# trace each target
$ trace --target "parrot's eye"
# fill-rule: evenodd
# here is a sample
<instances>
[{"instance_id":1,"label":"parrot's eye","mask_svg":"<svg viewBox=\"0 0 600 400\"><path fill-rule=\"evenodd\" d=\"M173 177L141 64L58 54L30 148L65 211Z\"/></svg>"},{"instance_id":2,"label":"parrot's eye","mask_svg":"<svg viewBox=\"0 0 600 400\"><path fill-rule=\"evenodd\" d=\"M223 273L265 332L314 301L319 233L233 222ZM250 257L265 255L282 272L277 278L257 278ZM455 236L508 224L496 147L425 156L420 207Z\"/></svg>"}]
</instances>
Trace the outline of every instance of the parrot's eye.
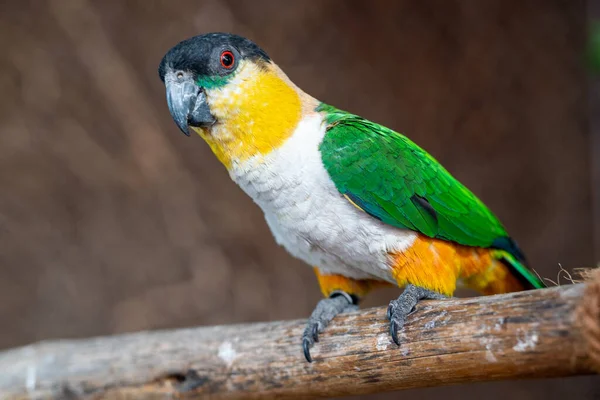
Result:
<instances>
[{"instance_id":1,"label":"parrot's eye","mask_svg":"<svg viewBox=\"0 0 600 400\"><path fill-rule=\"evenodd\" d=\"M230 51L224 51L223 53L222 51L220 58L220 62L223 67L227 69L231 69L233 67L234 63L234 56L232 52Z\"/></svg>"},{"instance_id":2,"label":"parrot's eye","mask_svg":"<svg viewBox=\"0 0 600 400\"><path fill-rule=\"evenodd\" d=\"M184 75L183 72L179 71L176 75L177 79L179 80L183 79Z\"/></svg>"}]
</instances>

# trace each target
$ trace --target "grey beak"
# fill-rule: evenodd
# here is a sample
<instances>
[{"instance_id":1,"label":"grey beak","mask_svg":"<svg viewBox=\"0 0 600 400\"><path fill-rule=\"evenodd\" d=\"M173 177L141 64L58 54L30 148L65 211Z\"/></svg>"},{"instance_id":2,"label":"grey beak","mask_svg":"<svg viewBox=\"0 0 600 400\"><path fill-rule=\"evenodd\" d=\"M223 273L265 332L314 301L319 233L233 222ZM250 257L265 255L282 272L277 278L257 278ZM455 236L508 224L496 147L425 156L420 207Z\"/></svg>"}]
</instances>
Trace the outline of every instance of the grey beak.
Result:
<instances>
[{"instance_id":1,"label":"grey beak","mask_svg":"<svg viewBox=\"0 0 600 400\"><path fill-rule=\"evenodd\" d=\"M189 127L205 127L213 125L216 121L210 110L204 91L194 83L192 79L182 79L184 80L166 82L166 91L168 106L172 117L182 132L189 137Z\"/></svg>"}]
</instances>

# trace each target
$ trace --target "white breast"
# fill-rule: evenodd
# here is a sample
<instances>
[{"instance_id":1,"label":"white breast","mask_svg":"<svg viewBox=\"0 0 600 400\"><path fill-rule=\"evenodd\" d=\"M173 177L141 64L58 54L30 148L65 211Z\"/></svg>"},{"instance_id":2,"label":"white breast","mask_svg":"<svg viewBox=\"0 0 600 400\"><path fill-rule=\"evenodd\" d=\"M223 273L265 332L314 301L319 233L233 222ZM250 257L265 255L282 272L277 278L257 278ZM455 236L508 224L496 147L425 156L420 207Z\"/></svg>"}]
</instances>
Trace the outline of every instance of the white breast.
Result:
<instances>
[{"instance_id":1,"label":"white breast","mask_svg":"<svg viewBox=\"0 0 600 400\"><path fill-rule=\"evenodd\" d=\"M234 166L230 172L231 177L263 210L268 224L276 240L294 256L326 273L335 273L357 279L376 278L394 282L389 270L389 251L403 251L412 244L416 237L414 232L395 228L384 224L356 208L340 194L324 168L318 148L326 131L321 116L316 114L303 119L289 140L281 147L261 159L257 158Z\"/></svg>"}]
</instances>

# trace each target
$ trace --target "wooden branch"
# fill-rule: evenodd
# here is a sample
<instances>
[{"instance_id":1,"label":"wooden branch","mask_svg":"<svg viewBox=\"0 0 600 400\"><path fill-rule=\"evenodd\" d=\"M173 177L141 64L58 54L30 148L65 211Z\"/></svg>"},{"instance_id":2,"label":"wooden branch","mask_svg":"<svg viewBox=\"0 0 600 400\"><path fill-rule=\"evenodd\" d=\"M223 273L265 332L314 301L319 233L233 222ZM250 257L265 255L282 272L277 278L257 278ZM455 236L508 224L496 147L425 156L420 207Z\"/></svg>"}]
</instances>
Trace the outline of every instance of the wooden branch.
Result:
<instances>
[{"instance_id":1,"label":"wooden branch","mask_svg":"<svg viewBox=\"0 0 600 400\"><path fill-rule=\"evenodd\" d=\"M401 333L402 346L398 347L391 342L384 307L341 316L335 319L312 350L315 361L309 364L303 358L300 341L305 320L137 333L93 339L44 342L0 353L0 398L16 399L45 398L184 398L213 397L332 396L377 392L400 389L494 380L569 376L593 373L579 331L574 321L576 308L584 293L584 284L496 296L421 302Z\"/></svg>"}]
</instances>

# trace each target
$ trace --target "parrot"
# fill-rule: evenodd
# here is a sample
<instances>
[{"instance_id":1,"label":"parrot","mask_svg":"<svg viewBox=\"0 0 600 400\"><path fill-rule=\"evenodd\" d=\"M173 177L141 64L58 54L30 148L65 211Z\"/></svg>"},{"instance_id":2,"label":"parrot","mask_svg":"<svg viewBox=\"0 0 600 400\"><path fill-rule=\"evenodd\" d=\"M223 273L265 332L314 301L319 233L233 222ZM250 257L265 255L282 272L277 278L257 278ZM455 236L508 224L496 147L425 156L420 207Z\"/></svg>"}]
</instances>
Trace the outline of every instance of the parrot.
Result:
<instances>
[{"instance_id":1,"label":"parrot","mask_svg":"<svg viewBox=\"0 0 600 400\"><path fill-rule=\"evenodd\" d=\"M440 300L451 298L458 287L468 287L483 295L488 295L544 288L545 284L529 266L523 253L498 219L480 199L454 177L432 156L404 135L384 126L317 100L296 86L266 52L250 39L230 33L213 32L185 39L168 50L159 64L158 72L166 90L166 101L172 118L184 135L200 135L227 170L230 177L260 208L276 242L313 269L323 296L308 319L299 345L308 363L313 361L310 351L333 318L342 313L357 310L359 302L372 290L384 286L395 286L402 290L399 297L390 301L386 312L391 338L399 347L398 334L420 300Z\"/></svg>"}]
</instances>

